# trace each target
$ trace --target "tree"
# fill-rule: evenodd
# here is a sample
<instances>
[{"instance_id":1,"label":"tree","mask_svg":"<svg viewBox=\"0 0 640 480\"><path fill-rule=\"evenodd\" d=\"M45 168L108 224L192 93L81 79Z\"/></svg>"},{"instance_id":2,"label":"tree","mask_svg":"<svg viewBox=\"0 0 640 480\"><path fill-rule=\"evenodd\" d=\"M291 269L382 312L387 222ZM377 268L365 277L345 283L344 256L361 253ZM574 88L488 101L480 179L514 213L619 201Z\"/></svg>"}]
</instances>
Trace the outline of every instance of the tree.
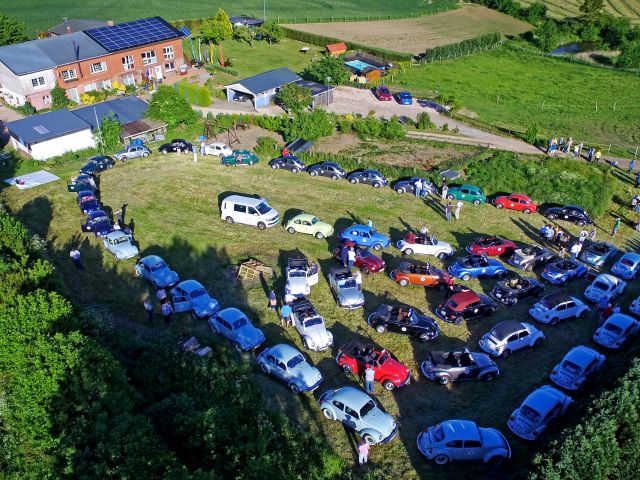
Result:
<instances>
[{"instance_id":1,"label":"tree","mask_svg":"<svg viewBox=\"0 0 640 480\"><path fill-rule=\"evenodd\" d=\"M233 27L231 23L228 15L223 9L219 9L214 18L213 22L217 24L222 34L223 40L231 37L233 32Z\"/></svg>"},{"instance_id":2,"label":"tree","mask_svg":"<svg viewBox=\"0 0 640 480\"><path fill-rule=\"evenodd\" d=\"M66 91L62 88L56 83L56 86L51 90L50 94L52 101L52 107L54 110L64 108L70 105L71 101L66 95Z\"/></svg>"},{"instance_id":3,"label":"tree","mask_svg":"<svg viewBox=\"0 0 640 480\"><path fill-rule=\"evenodd\" d=\"M218 22L210 20L204 20L201 26L200 33L201 39L206 43L219 44L224 38L224 27Z\"/></svg>"},{"instance_id":4,"label":"tree","mask_svg":"<svg viewBox=\"0 0 640 480\"><path fill-rule=\"evenodd\" d=\"M332 119L324 109L317 108L309 112L300 112L295 115L295 119L290 125L287 132L285 132L285 140L291 140L297 138L303 138L310 141L314 141L320 138L332 135L335 130L335 125Z\"/></svg>"},{"instance_id":5,"label":"tree","mask_svg":"<svg viewBox=\"0 0 640 480\"><path fill-rule=\"evenodd\" d=\"M253 47L253 33L248 27L244 26L236 26L233 31L233 39L240 42L244 42L248 43L250 47Z\"/></svg>"},{"instance_id":6,"label":"tree","mask_svg":"<svg viewBox=\"0 0 640 480\"><path fill-rule=\"evenodd\" d=\"M640 41L636 40L636 41L626 43L622 46L621 53L617 59L616 66L623 68L636 69L640 68Z\"/></svg>"},{"instance_id":7,"label":"tree","mask_svg":"<svg viewBox=\"0 0 640 480\"><path fill-rule=\"evenodd\" d=\"M312 102L311 90L300 86L294 83L286 84L276 95L276 98L283 107L287 110L289 110L295 113L301 112L310 106Z\"/></svg>"},{"instance_id":8,"label":"tree","mask_svg":"<svg viewBox=\"0 0 640 480\"><path fill-rule=\"evenodd\" d=\"M9 45L26 41L28 40L25 31L25 25L6 15L0 12L0 46Z\"/></svg>"},{"instance_id":9,"label":"tree","mask_svg":"<svg viewBox=\"0 0 640 480\"><path fill-rule=\"evenodd\" d=\"M257 33L263 37L269 44L276 44L280 42L284 37L285 33L282 27L275 22L271 21L265 23L258 29Z\"/></svg>"},{"instance_id":10,"label":"tree","mask_svg":"<svg viewBox=\"0 0 640 480\"><path fill-rule=\"evenodd\" d=\"M627 41L632 31L632 27L629 18L615 17L605 13L600 19L599 23L600 31L599 35L607 44L611 49L618 49Z\"/></svg>"},{"instance_id":11,"label":"tree","mask_svg":"<svg viewBox=\"0 0 640 480\"><path fill-rule=\"evenodd\" d=\"M524 15L527 21L533 25L537 25L547 18L547 5L539 1L535 1L524 10Z\"/></svg>"},{"instance_id":12,"label":"tree","mask_svg":"<svg viewBox=\"0 0 640 480\"><path fill-rule=\"evenodd\" d=\"M103 119L99 130L97 133L97 140L105 150L109 151L114 150L121 142L120 138L122 131L122 127L119 121L112 115Z\"/></svg>"},{"instance_id":13,"label":"tree","mask_svg":"<svg viewBox=\"0 0 640 480\"><path fill-rule=\"evenodd\" d=\"M578 8L581 13L581 18L583 22L588 23L594 23L601 17L604 6L604 0L584 0L583 4Z\"/></svg>"},{"instance_id":14,"label":"tree","mask_svg":"<svg viewBox=\"0 0 640 480\"><path fill-rule=\"evenodd\" d=\"M534 32L536 36L538 45L540 46L540 48L547 52L552 50L558 45L559 39L559 33L557 25L555 21L548 19L538 28Z\"/></svg>"},{"instance_id":15,"label":"tree","mask_svg":"<svg viewBox=\"0 0 640 480\"><path fill-rule=\"evenodd\" d=\"M308 66L303 72L302 76L307 79L315 82L324 84L328 82L327 78L330 77L329 82L335 85L340 85L347 82L351 74L344 66L343 59L338 57L324 57L323 59Z\"/></svg>"},{"instance_id":16,"label":"tree","mask_svg":"<svg viewBox=\"0 0 640 480\"><path fill-rule=\"evenodd\" d=\"M181 124L190 125L195 123L198 118L198 113L192 109L190 105L174 88L164 85L160 85L152 96L146 114L147 117L161 120L167 123L171 128Z\"/></svg>"}]
</instances>

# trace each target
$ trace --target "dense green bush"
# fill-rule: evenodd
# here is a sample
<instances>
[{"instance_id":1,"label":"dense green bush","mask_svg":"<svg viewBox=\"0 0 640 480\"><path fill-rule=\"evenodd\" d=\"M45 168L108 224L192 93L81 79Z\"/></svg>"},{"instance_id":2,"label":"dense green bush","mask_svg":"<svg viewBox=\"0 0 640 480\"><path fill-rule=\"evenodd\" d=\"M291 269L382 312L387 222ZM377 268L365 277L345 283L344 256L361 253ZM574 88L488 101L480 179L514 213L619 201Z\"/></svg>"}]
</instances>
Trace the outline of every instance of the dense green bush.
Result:
<instances>
[{"instance_id":1,"label":"dense green bush","mask_svg":"<svg viewBox=\"0 0 640 480\"><path fill-rule=\"evenodd\" d=\"M171 128L181 125L193 125L198 119L199 114L191 108L191 106L177 90L168 86L160 85L152 96L146 114L147 117L164 121Z\"/></svg>"},{"instance_id":2,"label":"dense green bush","mask_svg":"<svg viewBox=\"0 0 640 480\"><path fill-rule=\"evenodd\" d=\"M426 112L422 112L418 114L415 125L417 129L422 130L429 129L433 129L437 126L432 122L428 113Z\"/></svg>"},{"instance_id":3,"label":"dense green bush","mask_svg":"<svg viewBox=\"0 0 640 480\"><path fill-rule=\"evenodd\" d=\"M465 40L456 43L430 48L425 51L424 61L429 62L438 61L472 54L485 51L495 47L500 43L501 37L499 33L495 32Z\"/></svg>"}]
</instances>

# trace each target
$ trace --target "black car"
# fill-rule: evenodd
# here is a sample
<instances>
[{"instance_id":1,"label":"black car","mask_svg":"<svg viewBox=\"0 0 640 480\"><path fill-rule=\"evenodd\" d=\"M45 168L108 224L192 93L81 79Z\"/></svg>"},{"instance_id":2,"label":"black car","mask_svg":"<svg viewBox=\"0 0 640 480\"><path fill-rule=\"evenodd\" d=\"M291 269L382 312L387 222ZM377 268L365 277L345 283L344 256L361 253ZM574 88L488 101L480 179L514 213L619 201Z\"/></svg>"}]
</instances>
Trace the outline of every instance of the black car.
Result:
<instances>
[{"instance_id":1,"label":"black car","mask_svg":"<svg viewBox=\"0 0 640 480\"><path fill-rule=\"evenodd\" d=\"M498 281L496 286L490 292L491 297L504 304L509 305L515 305L521 300L540 296L544 291L544 285L536 279L519 275L516 275L506 280Z\"/></svg>"},{"instance_id":2,"label":"black car","mask_svg":"<svg viewBox=\"0 0 640 480\"><path fill-rule=\"evenodd\" d=\"M93 175L105 170L111 168L115 165L115 161L112 157L108 156L97 156L91 158L87 164L80 169L80 173L84 175Z\"/></svg>"},{"instance_id":3,"label":"black car","mask_svg":"<svg viewBox=\"0 0 640 480\"><path fill-rule=\"evenodd\" d=\"M390 184L386 178L383 174L376 170L370 169L365 169L367 170L357 171L352 173L348 175L347 179L350 183L354 184L361 183L367 184L377 188Z\"/></svg>"},{"instance_id":4,"label":"black car","mask_svg":"<svg viewBox=\"0 0 640 480\"><path fill-rule=\"evenodd\" d=\"M393 187L396 192L400 194L408 193L415 194L415 185L418 180L422 180L420 181L427 186L422 188L427 190L427 195L433 195L437 193L437 190L435 186L432 182L428 181L425 178L413 177L409 179L401 180L397 181Z\"/></svg>"},{"instance_id":5,"label":"black car","mask_svg":"<svg viewBox=\"0 0 640 480\"><path fill-rule=\"evenodd\" d=\"M390 332L408 335L419 339L426 342L437 338L440 332L439 326L435 320L423 314L414 308L400 305L393 305L381 304L375 312L369 315L367 322L371 327L375 328L378 333L383 333Z\"/></svg>"},{"instance_id":6,"label":"black car","mask_svg":"<svg viewBox=\"0 0 640 480\"><path fill-rule=\"evenodd\" d=\"M170 143L164 144L158 148L158 152L165 154L170 153L177 152L179 147L181 152L191 152L193 147L191 143L185 140L181 139L173 139Z\"/></svg>"},{"instance_id":7,"label":"black car","mask_svg":"<svg viewBox=\"0 0 640 480\"><path fill-rule=\"evenodd\" d=\"M427 359L421 365L421 371L427 378L445 385L455 381L472 380L490 381L500 374L499 369L495 362L487 355L483 353L471 352L466 348L460 351L453 351L449 352L437 351L429 352Z\"/></svg>"},{"instance_id":8,"label":"black car","mask_svg":"<svg viewBox=\"0 0 640 480\"><path fill-rule=\"evenodd\" d=\"M511 265L526 271L530 271L539 266L543 266L557 259L557 255L550 250L537 244L532 244L515 250L512 255L508 258L507 262Z\"/></svg>"},{"instance_id":9,"label":"black car","mask_svg":"<svg viewBox=\"0 0 640 480\"><path fill-rule=\"evenodd\" d=\"M293 173L297 173L306 170L306 166L298 157L291 155L287 155L271 160L268 165L273 169L283 169L291 171Z\"/></svg>"},{"instance_id":10,"label":"black car","mask_svg":"<svg viewBox=\"0 0 640 480\"><path fill-rule=\"evenodd\" d=\"M334 162L323 162L316 164L312 165L307 168L308 173L312 176L321 176L328 177L334 180L342 179L346 177L346 173L340 166L340 165Z\"/></svg>"},{"instance_id":11,"label":"black car","mask_svg":"<svg viewBox=\"0 0 640 480\"><path fill-rule=\"evenodd\" d=\"M551 207L547 209L544 214L549 220L563 220L571 222L579 226L584 226L592 223L592 221L584 209L580 207L571 205L569 205L562 207Z\"/></svg>"},{"instance_id":12,"label":"black car","mask_svg":"<svg viewBox=\"0 0 640 480\"><path fill-rule=\"evenodd\" d=\"M459 325L464 321L481 316L490 316L497 308L497 304L487 296L475 293L471 289L454 294L447 300L436 307L435 312L437 316L447 322Z\"/></svg>"}]
</instances>

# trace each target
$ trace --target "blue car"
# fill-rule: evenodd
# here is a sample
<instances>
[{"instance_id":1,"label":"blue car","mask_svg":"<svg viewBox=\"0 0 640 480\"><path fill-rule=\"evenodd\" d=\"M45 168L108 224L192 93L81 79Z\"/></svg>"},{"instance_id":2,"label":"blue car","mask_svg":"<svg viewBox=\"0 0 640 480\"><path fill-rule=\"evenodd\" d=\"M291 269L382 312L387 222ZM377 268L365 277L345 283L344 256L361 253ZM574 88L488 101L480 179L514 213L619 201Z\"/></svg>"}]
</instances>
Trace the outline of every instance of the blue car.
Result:
<instances>
[{"instance_id":1,"label":"blue car","mask_svg":"<svg viewBox=\"0 0 640 480\"><path fill-rule=\"evenodd\" d=\"M176 285L171 291L172 300L174 309L176 313L190 311L194 317L202 319L211 317L220 309L218 301L212 298L201 284L194 280L185 280Z\"/></svg>"},{"instance_id":2,"label":"blue car","mask_svg":"<svg viewBox=\"0 0 640 480\"><path fill-rule=\"evenodd\" d=\"M584 276L587 272L587 267L576 260L570 259L561 259L547 265L541 274L542 278L555 285L564 285L570 281Z\"/></svg>"},{"instance_id":3,"label":"blue car","mask_svg":"<svg viewBox=\"0 0 640 480\"><path fill-rule=\"evenodd\" d=\"M165 261L160 257L156 255L148 255L139 260L134 268L135 274L151 282L154 289L167 288L176 284L179 280L179 276L175 271L171 270Z\"/></svg>"},{"instance_id":4,"label":"blue car","mask_svg":"<svg viewBox=\"0 0 640 480\"><path fill-rule=\"evenodd\" d=\"M241 352L253 350L265 341L266 337L261 330L253 326L251 322L243 312L235 308L227 308L208 318L208 322L212 331L223 336L232 342L237 350Z\"/></svg>"},{"instance_id":5,"label":"blue car","mask_svg":"<svg viewBox=\"0 0 640 480\"><path fill-rule=\"evenodd\" d=\"M612 273L618 277L627 280L635 279L640 271L640 254L631 252L627 252L612 266Z\"/></svg>"},{"instance_id":6,"label":"blue car","mask_svg":"<svg viewBox=\"0 0 640 480\"><path fill-rule=\"evenodd\" d=\"M294 394L315 390L320 384L323 378L319 370L311 365L298 350L291 346L286 344L280 344L273 347L264 349L257 357L258 364L263 372L268 375L272 375L286 384Z\"/></svg>"},{"instance_id":7,"label":"blue car","mask_svg":"<svg viewBox=\"0 0 640 480\"><path fill-rule=\"evenodd\" d=\"M104 237L113 230L113 226L107 213L102 210L95 210L87 215L85 223L81 225L82 232L93 232L98 237Z\"/></svg>"},{"instance_id":8,"label":"blue car","mask_svg":"<svg viewBox=\"0 0 640 480\"><path fill-rule=\"evenodd\" d=\"M411 93L406 91L401 91L403 92L398 93L396 97L399 104L404 105L412 105L413 102Z\"/></svg>"},{"instance_id":9,"label":"blue car","mask_svg":"<svg viewBox=\"0 0 640 480\"><path fill-rule=\"evenodd\" d=\"M501 278L505 277L508 271L500 261L493 259L489 259L483 255L469 255L465 257L457 259L456 263L448 267L449 273L467 282L470 278L488 277L494 277Z\"/></svg>"},{"instance_id":10,"label":"blue car","mask_svg":"<svg viewBox=\"0 0 640 480\"><path fill-rule=\"evenodd\" d=\"M613 245L606 242L593 242L581 251L579 257L582 261L590 265L598 267L603 265L617 255L618 249Z\"/></svg>"},{"instance_id":11,"label":"blue car","mask_svg":"<svg viewBox=\"0 0 640 480\"><path fill-rule=\"evenodd\" d=\"M115 161L112 157L108 156L97 156L91 158L87 164L80 169L80 174L89 175L94 175L104 170L113 168Z\"/></svg>"},{"instance_id":12,"label":"blue car","mask_svg":"<svg viewBox=\"0 0 640 480\"><path fill-rule=\"evenodd\" d=\"M78 192L77 197L77 203L80 209L83 214L88 214L94 211L102 209L95 195L94 191L90 190L85 190Z\"/></svg>"},{"instance_id":13,"label":"blue car","mask_svg":"<svg viewBox=\"0 0 640 480\"><path fill-rule=\"evenodd\" d=\"M390 238L377 231L374 227L361 224L354 224L341 232L339 237L342 242L349 241L361 246L372 247L378 251L389 246L390 244Z\"/></svg>"}]
</instances>

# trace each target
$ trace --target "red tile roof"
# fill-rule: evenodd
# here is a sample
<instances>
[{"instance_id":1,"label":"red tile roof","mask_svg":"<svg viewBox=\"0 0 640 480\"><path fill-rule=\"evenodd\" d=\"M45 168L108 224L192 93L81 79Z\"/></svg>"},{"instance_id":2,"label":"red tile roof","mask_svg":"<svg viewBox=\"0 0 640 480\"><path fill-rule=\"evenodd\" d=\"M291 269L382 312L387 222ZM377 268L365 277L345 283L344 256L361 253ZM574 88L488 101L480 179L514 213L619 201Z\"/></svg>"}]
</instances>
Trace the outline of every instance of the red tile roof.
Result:
<instances>
[{"instance_id":1,"label":"red tile roof","mask_svg":"<svg viewBox=\"0 0 640 480\"><path fill-rule=\"evenodd\" d=\"M341 42L340 43L332 44L327 45L326 47L328 51L333 52L338 51L347 50L347 47L345 43Z\"/></svg>"}]
</instances>

